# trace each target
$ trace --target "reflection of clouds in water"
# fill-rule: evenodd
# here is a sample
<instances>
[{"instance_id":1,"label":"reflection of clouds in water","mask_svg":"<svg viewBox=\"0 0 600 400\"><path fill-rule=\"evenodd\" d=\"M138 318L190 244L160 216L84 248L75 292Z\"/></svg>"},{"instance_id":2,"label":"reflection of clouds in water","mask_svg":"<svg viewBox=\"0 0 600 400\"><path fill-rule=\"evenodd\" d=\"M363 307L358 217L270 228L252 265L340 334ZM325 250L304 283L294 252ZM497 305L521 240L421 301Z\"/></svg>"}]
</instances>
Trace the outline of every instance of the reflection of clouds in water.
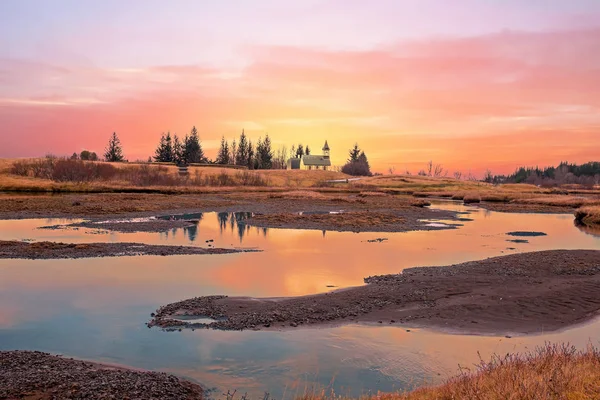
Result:
<instances>
[{"instance_id":1,"label":"reflection of clouds in water","mask_svg":"<svg viewBox=\"0 0 600 400\"><path fill-rule=\"evenodd\" d=\"M485 359L493 352L519 350L550 340L568 340L581 347L597 333L599 324L550 335L511 339L448 335L419 330L408 333L403 328L345 326L340 328L281 332L223 332L202 330L171 334L145 328L150 313L160 305L196 296L216 294L261 296L300 295L328 291L327 284L343 287L363 284L364 276L398 272L407 267L422 265L443 265L500 255L507 245L505 232L535 229L548 233L547 237L532 238L530 243L517 246L519 251L579 248L600 249L600 237L573 227L572 216L559 215L494 213L475 208L469 210L472 221L453 231L386 233L386 245L362 243L374 235L315 231L267 229L245 225L248 213L209 213L185 217L199 221L194 226L161 233L119 233L91 238L82 231L59 231L35 230L35 225L53 224L42 220L0 222L0 237L21 236L73 242L106 240L176 245L215 239L214 247L227 247L242 239L245 246L260 247L265 252L214 256L140 257L75 260L0 260L0 346L26 347L180 373L221 389L267 390L289 389L288 394L313 382L326 386L332 379L337 393L361 394L368 390L391 390L456 373L458 364L471 365L476 362L478 350ZM466 210L462 206L450 204L443 206Z\"/></svg>"}]
</instances>

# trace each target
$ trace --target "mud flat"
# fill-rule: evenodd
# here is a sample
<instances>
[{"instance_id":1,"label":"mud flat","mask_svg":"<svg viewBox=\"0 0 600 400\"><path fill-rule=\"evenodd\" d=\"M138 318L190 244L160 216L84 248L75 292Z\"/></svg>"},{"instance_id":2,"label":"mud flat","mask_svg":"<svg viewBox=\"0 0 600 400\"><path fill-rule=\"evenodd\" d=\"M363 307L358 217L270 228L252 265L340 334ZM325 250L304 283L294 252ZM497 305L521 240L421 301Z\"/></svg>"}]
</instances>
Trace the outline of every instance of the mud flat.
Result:
<instances>
[{"instance_id":1,"label":"mud flat","mask_svg":"<svg viewBox=\"0 0 600 400\"><path fill-rule=\"evenodd\" d=\"M123 233L146 232L164 232L179 228L186 228L194 226L198 221L178 220L152 219L138 221L134 219L129 221L88 221L75 224L67 225L64 227L79 227L119 232Z\"/></svg>"},{"instance_id":2,"label":"mud flat","mask_svg":"<svg viewBox=\"0 0 600 400\"><path fill-rule=\"evenodd\" d=\"M158 255L162 256L177 255L191 255L224 254L244 252L254 252L258 250L248 249L204 248L189 246L150 245L139 243L83 243L79 244L52 242L38 242L0 241L0 259L69 259L99 257L133 256L142 255Z\"/></svg>"},{"instance_id":3,"label":"mud flat","mask_svg":"<svg viewBox=\"0 0 600 400\"><path fill-rule=\"evenodd\" d=\"M317 295L285 298L255 298L216 296L198 297L160 307L148 325L171 329L204 327L231 330L256 329L292 329L301 326L313 326L350 323L399 324L416 327L427 327L464 333L494 335L531 334L558 330L594 318L600 309L600 251L586 250L555 250L511 255L441 267L421 267L406 269L401 274L365 277L366 285ZM192 317L212 318L211 322L206 324L184 321Z\"/></svg>"},{"instance_id":4,"label":"mud flat","mask_svg":"<svg viewBox=\"0 0 600 400\"><path fill-rule=\"evenodd\" d=\"M2 351L0 355L0 399L7 399L166 399L181 400L202 399L204 391L200 385L163 373L134 370L126 368L70 359L39 352L25 351Z\"/></svg>"},{"instance_id":5,"label":"mud flat","mask_svg":"<svg viewBox=\"0 0 600 400\"><path fill-rule=\"evenodd\" d=\"M430 225L419 220L419 216L423 215L423 211L405 212L401 214L380 212L358 211L356 212L330 213L321 213L285 214L281 213L256 215L244 221L248 225L265 228L305 229L348 232L401 232L419 230L435 230L455 228L458 224L440 224Z\"/></svg>"}]
</instances>

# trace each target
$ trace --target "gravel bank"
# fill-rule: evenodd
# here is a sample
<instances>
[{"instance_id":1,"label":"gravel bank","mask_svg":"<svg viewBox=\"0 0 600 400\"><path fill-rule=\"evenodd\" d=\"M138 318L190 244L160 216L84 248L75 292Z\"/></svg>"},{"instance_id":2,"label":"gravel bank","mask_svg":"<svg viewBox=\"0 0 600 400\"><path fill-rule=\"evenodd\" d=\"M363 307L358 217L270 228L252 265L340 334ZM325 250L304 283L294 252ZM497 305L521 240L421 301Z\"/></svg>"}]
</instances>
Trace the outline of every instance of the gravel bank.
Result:
<instances>
[{"instance_id":1,"label":"gravel bank","mask_svg":"<svg viewBox=\"0 0 600 400\"><path fill-rule=\"evenodd\" d=\"M0 399L102 399L165 399L182 400L203 399L203 390L201 386L164 373L141 371L59 357L45 353L28 351L2 351L0 355Z\"/></svg>"},{"instance_id":2,"label":"gravel bank","mask_svg":"<svg viewBox=\"0 0 600 400\"><path fill-rule=\"evenodd\" d=\"M139 243L85 243L79 244L51 242L38 242L0 241L0 259L69 259L99 257L106 257L152 255L168 256L173 255L191 255L224 254L244 252L252 252L258 250L211 248L204 248L188 246L151 245Z\"/></svg>"},{"instance_id":3,"label":"gravel bank","mask_svg":"<svg viewBox=\"0 0 600 400\"><path fill-rule=\"evenodd\" d=\"M594 318L600 309L600 251L564 251L560 250L510 255L443 267L421 267L404 270L401 274L369 277L364 280L368 285L317 295L288 298L254 298L213 296L193 298L161 307L148 324L168 329L207 327L206 325L177 321L173 316L201 316L216 319L208 327L231 330L254 329L288 329L300 326L352 323L399 324L447 329L468 333L487 334L524 334L556 330Z\"/></svg>"}]
</instances>

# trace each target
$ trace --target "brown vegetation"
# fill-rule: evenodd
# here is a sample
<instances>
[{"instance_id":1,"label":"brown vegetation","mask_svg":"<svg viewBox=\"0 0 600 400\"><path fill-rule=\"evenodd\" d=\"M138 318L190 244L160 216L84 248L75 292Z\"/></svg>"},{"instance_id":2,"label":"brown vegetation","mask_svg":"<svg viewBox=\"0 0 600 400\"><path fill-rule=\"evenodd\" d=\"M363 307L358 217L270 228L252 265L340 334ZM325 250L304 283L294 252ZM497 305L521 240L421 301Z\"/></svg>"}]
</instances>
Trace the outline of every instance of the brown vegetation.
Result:
<instances>
[{"instance_id":1,"label":"brown vegetation","mask_svg":"<svg viewBox=\"0 0 600 400\"><path fill-rule=\"evenodd\" d=\"M130 191L146 191L170 193L177 192L199 192L211 187L309 187L328 180L345 178L346 174L330 171L241 170L216 166L192 165L188 167L189 175L180 177L177 166L158 163L108 163L46 157L42 159L22 159L16 160L0 159L0 190L11 191L97 192Z\"/></svg>"},{"instance_id":2,"label":"brown vegetation","mask_svg":"<svg viewBox=\"0 0 600 400\"><path fill-rule=\"evenodd\" d=\"M450 400L469 399L492 400L511 400L534 399L538 400L563 399L600 399L600 350L590 345L583 352L567 344L547 344L532 351L520 354L493 355L490 361L481 360L474 368L461 367L458 375L449 379L440 386L417 389L409 393L380 393L376 395L363 397L363 400ZM326 400L340 397L326 391L304 395L301 400Z\"/></svg>"},{"instance_id":3,"label":"brown vegetation","mask_svg":"<svg viewBox=\"0 0 600 400\"><path fill-rule=\"evenodd\" d=\"M600 205L596 206L588 206L578 209L575 213L575 217L578 222L591 227L600 226Z\"/></svg>"}]
</instances>

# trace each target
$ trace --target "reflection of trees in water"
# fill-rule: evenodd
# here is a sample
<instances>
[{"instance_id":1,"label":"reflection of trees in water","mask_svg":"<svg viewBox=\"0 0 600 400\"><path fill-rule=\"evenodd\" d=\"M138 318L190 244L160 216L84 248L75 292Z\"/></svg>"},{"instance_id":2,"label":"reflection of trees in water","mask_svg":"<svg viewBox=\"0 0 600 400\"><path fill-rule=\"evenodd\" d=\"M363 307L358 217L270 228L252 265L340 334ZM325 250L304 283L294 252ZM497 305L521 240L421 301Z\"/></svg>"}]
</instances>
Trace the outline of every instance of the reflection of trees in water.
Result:
<instances>
[{"instance_id":1,"label":"reflection of trees in water","mask_svg":"<svg viewBox=\"0 0 600 400\"><path fill-rule=\"evenodd\" d=\"M226 229L228 220L229 218L229 213L225 212L218 212L217 215L219 223L220 233L224 233L222 232Z\"/></svg>"},{"instance_id":2,"label":"reflection of trees in water","mask_svg":"<svg viewBox=\"0 0 600 400\"><path fill-rule=\"evenodd\" d=\"M250 226L245 223L245 221L253 216L253 214L249 212L237 212L229 213L225 212L221 212L216 214L219 222L219 226L221 234L229 227L232 233L237 232L238 237L241 243L246 235L250 232ZM266 237L268 229L263 227L263 235ZM256 228L257 234L260 232L260 228Z\"/></svg>"}]
</instances>

